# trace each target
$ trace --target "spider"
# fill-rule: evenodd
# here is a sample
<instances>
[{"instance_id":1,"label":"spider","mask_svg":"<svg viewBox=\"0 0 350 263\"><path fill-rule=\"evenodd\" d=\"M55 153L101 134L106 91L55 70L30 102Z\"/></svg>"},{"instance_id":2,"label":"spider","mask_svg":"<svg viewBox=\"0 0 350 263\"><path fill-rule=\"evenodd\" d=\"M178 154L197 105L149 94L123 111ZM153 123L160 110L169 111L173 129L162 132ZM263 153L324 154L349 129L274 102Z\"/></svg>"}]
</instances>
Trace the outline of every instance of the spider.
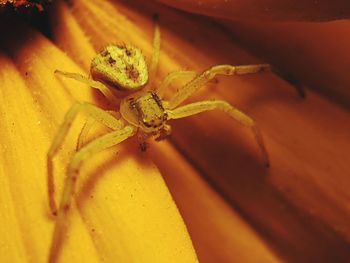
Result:
<instances>
[{"instance_id":1,"label":"spider","mask_svg":"<svg viewBox=\"0 0 350 263\"><path fill-rule=\"evenodd\" d=\"M105 48L92 59L90 71L92 79L75 73L70 73L57 70L54 72L62 76L75 79L101 91L109 101L119 109L120 118L115 117L117 112L104 110L92 104L76 102L68 111L52 143L47 156L48 182L48 196L50 209L53 215L57 216L52 244L53 248L58 244L66 216L70 208L72 198L82 162L88 157L100 151L118 144L131 137L138 134L142 142L149 137L161 140L171 133L171 128L168 124L168 120L183 118L203 112L218 109L227 113L234 119L242 124L251 128L264 159L265 165L269 164L268 156L261 133L254 120L224 100L206 100L179 106L183 102L197 90L217 75L227 75L255 73L270 69L269 64L243 65L239 66L225 65L216 65L199 74L193 71L180 70L169 74L158 87L153 86L156 73L160 48L160 29L156 22L153 39L153 49L149 72L143 55L139 48L129 45L110 45ZM57 208L54 197L53 159L63 142L76 116L82 111L92 120L97 121L108 127L112 131L82 146L81 139L88 132L87 124L83 127L79 138L77 150L73 155L67 167L67 175L59 207ZM171 81L182 76L190 76L194 78L183 86L168 100L164 100L164 94ZM115 90L129 92L127 96L120 100L115 95Z\"/></svg>"}]
</instances>

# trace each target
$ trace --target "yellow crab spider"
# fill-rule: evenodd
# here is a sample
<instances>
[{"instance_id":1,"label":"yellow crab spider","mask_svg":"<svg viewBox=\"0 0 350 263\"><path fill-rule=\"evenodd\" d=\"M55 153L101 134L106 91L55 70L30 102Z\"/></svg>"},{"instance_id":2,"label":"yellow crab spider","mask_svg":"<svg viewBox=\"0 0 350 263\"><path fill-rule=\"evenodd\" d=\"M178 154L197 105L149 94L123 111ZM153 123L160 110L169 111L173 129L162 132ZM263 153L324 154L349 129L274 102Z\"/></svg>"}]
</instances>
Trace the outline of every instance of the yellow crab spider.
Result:
<instances>
[{"instance_id":1,"label":"yellow crab spider","mask_svg":"<svg viewBox=\"0 0 350 263\"><path fill-rule=\"evenodd\" d=\"M207 111L217 109L224 111L231 117L242 124L251 128L263 157L265 164L269 164L268 156L261 133L254 120L224 100L207 100L192 103L178 107L182 103L197 90L217 75L235 75L255 73L270 69L269 64L245 65L238 66L226 65L216 65L199 74L192 71L176 71L169 74L157 88L153 86L157 68L160 46L160 30L156 24L153 42L153 50L149 74L146 63L140 49L130 45L110 45L106 47L92 60L90 72L92 79L83 76L75 73L56 71L57 74L77 80L101 91L111 103L119 103L120 118L115 117L115 114L88 103L75 103L69 110L52 143L47 156L48 182L48 196L50 209L53 215L57 215L55 229L51 249L55 249L61 237L65 221L65 217L70 208L71 202L82 161L93 154L120 143L138 133L144 138L153 137L160 140L172 132L167 122L172 119L179 119ZM63 142L76 116L79 112L83 112L89 117L101 123L109 128L110 132L82 146L79 146L69 162L63 192L58 210L54 198L53 159ZM170 100L164 100L164 92L172 80L183 76L193 76L192 80L180 88ZM115 96L113 88L130 92L127 96L119 101ZM139 90L146 86L150 89L131 93L131 91Z\"/></svg>"}]
</instances>

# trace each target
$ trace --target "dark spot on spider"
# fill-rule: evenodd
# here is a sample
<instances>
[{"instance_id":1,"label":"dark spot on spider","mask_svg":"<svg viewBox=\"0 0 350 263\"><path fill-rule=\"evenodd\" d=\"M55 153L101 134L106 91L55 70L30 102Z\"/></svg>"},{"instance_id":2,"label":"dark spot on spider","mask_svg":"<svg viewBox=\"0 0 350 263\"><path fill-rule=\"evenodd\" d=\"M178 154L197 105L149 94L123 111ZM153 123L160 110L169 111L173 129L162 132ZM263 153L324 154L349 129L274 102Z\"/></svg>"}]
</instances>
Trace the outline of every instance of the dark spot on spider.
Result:
<instances>
[{"instance_id":1,"label":"dark spot on spider","mask_svg":"<svg viewBox=\"0 0 350 263\"><path fill-rule=\"evenodd\" d=\"M126 67L126 71L128 78L133 80L137 80L139 76L139 73L136 68L132 65L127 65Z\"/></svg>"},{"instance_id":2,"label":"dark spot on spider","mask_svg":"<svg viewBox=\"0 0 350 263\"><path fill-rule=\"evenodd\" d=\"M103 50L100 54L101 54L101 56L105 57L109 55L109 52L107 50Z\"/></svg>"},{"instance_id":3,"label":"dark spot on spider","mask_svg":"<svg viewBox=\"0 0 350 263\"><path fill-rule=\"evenodd\" d=\"M127 48L125 48L125 54L130 57L132 54L131 50Z\"/></svg>"},{"instance_id":4,"label":"dark spot on spider","mask_svg":"<svg viewBox=\"0 0 350 263\"><path fill-rule=\"evenodd\" d=\"M163 116L163 121L166 121L168 118L168 114L165 112Z\"/></svg>"},{"instance_id":5,"label":"dark spot on spider","mask_svg":"<svg viewBox=\"0 0 350 263\"><path fill-rule=\"evenodd\" d=\"M126 49L126 44L124 43L119 43L121 44L117 44L116 46L121 49Z\"/></svg>"},{"instance_id":6,"label":"dark spot on spider","mask_svg":"<svg viewBox=\"0 0 350 263\"><path fill-rule=\"evenodd\" d=\"M129 104L131 109L135 109L137 105L135 100L133 99L135 98L129 98Z\"/></svg>"},{"instance_id":7,"label":"dark spot on spider","mask_svg":"<svg viewBox=\"0 0 350 263\"><path fill-rule=\"evenodd\" d=\"M113 65L114 64L116 63L116 60L111 57L109 57L108 60L109 64Z\"/></svg>"},{"instance_id":8,"label":"dark spot on spider","mask_svg":"<svg viewBox=\"0 0 350 263\"><path fill-rule=\"evenodd\" d=\"M144 120L142 121L144 125L148 128L152 127L152 123L147 122L147 121Z\"/></svg>"}]
</instances>

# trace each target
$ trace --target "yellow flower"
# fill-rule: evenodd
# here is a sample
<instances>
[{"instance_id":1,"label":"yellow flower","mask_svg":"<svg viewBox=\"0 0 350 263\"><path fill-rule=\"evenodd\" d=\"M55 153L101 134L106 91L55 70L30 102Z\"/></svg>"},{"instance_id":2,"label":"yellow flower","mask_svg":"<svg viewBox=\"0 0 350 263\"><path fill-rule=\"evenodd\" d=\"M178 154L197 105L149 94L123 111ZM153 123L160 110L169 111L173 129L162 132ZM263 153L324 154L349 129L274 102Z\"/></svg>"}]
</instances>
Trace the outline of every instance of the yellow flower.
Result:
<instances>
[{"instance_id":1,"label":"yellow flower","mask_svg":"<svg viewBox=\"0 0 350 263\"><path fill-rule=\"evenodd\" d=\"M152 143L146 153L139 152L137 139L133 138L86 160L83 165L74 199L76 203L70 211L67 234L52 261L65 262L197 262L241 262L318 262L345 261L350 258L347 245L350 241L348 195L349 129L349 113L309 90L306 100L299 98L293 87L270 72L253 76L221 77L201 90L192 100L219 98L229 101L256 119L263 132L271 162L271 168L265 168L251 132L220 112L212 112L172 122L173 135L165 141ZM153 26L152 14L159 14L162 35L160 61L157 80L162 80L170 71L181 69L203 70L215 64L248 64L261 62L238 46L234 41L230 32L201 17L185 14L155 3L142 2L73 0L69 4L59 1L52 12L49 37L19 22L12 22L12 28L2 25L0 47L0 135L1 145L0 164L0 237L0 262L46 262L49 255L54 223L48 211L47 189L46 155L52 140L69 107L76 101L87 101L107 109L111 108L100 93L73 80L56 77L53 72L57 69L87 75L91 60L97 51L108 43L126 43L140 47L149 60L151 54ZM56 200L60 197L67 163L75 149L77 137L85 120L81 115L76 121L55 161ZM172 86L171 92L186 79ZM107 129L96 129L96 135Z\"/></svg>"}]
</instances>

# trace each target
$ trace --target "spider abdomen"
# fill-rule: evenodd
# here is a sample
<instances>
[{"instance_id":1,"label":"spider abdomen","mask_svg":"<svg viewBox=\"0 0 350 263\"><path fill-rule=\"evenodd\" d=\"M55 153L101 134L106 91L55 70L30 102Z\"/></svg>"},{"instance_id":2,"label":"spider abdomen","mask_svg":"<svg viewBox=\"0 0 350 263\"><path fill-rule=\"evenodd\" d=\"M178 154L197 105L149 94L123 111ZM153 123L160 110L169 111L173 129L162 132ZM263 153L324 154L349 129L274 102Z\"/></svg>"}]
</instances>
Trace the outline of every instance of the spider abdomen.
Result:
<instances>
[{"instance_id":1,"label":"spider abdomen","mask_svg":"<svg viewBox=\"0 0 350 263\"><path fill-rule=\"evenodd\" d=\"M148 82L148 74L147 65L144 57L140 49L136 47L128 45L109 45L95 56L91 63L91 67L90 71L93 79L98 80L122 90L137 90L143 87Z\"/></svg>"}]
</instances>

